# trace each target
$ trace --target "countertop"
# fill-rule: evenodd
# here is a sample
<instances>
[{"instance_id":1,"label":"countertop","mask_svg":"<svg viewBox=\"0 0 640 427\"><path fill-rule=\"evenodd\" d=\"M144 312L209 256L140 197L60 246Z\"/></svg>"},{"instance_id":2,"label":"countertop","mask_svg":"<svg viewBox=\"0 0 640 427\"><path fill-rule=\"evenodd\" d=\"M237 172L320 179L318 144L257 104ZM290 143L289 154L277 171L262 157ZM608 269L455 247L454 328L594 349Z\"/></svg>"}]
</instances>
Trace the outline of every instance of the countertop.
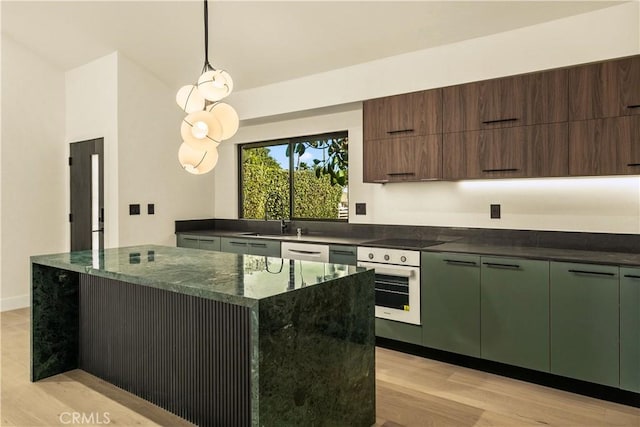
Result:
<instances>
[{"instance_id":1,"label":"countertop","mask_svg":"<svg viewBox=\"0 0 640 427\"><path fill-rule=\"evenodd\" d=\"M409 250L418 250L428 252L449 252L508 257L519 257L523 258L582 263L603 264L640 267L640 247L636 253L593 251L557 248L501 244L468 243L461 240L455 240L425 247L405 246L397 246L393 248ZM255 236L248 235L249 231L219 230L181 232L181 234L204 236L214 236L240 238L268 239L283 241L297 241L306 243L337 244L359 246L388 247L371 243L374 238L357 236L353 237L318 234L304 234L299 238L294 235L283 235L267 234Z\"/></svg>"},{"instance_id":2,"label":"countertop","mask_svg":"<svg viewBox=\"0 0 640 427\"><path fill-rule=\"evenodd\" d=\"M122 281L246 306L254 306L259 300L327 282L337 278L363 273L367 270L361 267L305 261L293 261L261 256L243 255L195 249L150 245L108 249L99 252L83 251L30 257L33 263Z\"/></svg>"}]
</instances>

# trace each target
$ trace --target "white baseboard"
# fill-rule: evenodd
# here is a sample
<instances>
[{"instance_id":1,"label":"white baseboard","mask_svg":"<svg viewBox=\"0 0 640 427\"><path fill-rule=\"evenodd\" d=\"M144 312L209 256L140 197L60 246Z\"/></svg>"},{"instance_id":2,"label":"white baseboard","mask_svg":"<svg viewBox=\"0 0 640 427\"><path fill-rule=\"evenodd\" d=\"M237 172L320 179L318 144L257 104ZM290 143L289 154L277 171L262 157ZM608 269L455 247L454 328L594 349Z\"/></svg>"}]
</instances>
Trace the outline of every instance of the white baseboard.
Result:
<instances>
[{"instance_id":1,"label":"white baseboard","mask_svg":"<svg viewBox=\"0 0 640 427\"><path fill-rule=\"evenodd\" d=\"M2 312L21 308L30 307L30 294L20 295L20 296L5 298L0 299L0 310Z\"/></svg>"}]
</instances>

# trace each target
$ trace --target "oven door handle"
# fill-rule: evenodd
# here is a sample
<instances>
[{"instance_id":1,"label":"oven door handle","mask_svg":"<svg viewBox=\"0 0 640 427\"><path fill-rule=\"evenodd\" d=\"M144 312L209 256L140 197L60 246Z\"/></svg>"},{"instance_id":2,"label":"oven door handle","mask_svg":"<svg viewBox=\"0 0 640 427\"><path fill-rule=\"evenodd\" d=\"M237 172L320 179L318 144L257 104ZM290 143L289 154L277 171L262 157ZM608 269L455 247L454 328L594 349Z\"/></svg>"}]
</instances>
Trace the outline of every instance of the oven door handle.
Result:
<instances>
[{"instance_id":1,"label":"oven door handle","mask_svg":"<svg viewBox=\"0 0 640 427\"><path fill-rule=\"evenodd\" d=\"M367 267L374 268L376 273L400 277L411 278L415 275L415 268L401 269L397 269L392 267L388 267L377 264L365 262L361 262L357 265Z\"/></svg>"}]
</instances>

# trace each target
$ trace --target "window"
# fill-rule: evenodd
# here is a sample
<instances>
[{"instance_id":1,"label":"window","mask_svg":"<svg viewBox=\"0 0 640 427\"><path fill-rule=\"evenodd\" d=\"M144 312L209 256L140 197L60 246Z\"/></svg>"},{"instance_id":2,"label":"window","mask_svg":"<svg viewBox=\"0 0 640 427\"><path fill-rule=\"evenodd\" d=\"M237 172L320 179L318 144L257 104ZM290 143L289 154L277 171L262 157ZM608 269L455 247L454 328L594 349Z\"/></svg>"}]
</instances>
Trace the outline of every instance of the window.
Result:
<instances>
[{"instance_id":1,"label":"window","mask_svg":"<svg viewBox=\"0 0 640 427\"><path fill-rule=\"evenodd\" d=\"M240 218L265 219L265 211L268 219L348 220L348 133L344 131L334 133L239 145L240 166L239 179L240 203Z\"/></svg>"}]
</instances>

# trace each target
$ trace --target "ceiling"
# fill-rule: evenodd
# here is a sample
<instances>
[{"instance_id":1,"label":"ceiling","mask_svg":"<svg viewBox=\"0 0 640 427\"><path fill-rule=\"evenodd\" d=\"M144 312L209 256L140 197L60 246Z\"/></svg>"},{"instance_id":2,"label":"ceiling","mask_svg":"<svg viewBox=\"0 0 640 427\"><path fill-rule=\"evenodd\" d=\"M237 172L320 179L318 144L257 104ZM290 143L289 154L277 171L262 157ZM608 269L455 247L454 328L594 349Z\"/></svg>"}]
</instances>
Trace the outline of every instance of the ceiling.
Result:
<instances>
[{"instance_id":1,"label":"ceiling","mask_svg":"<svg viewBox=\"0 0 640 427\"><path fill-rule=\"evenodd\" d=\"M377 59L487 35L574 15L622 3L617 1L293 1L211 1L209 5L209 46L210 61L214 67L227 69L234 78L236 91L353 65ZM1 2L2 32L64 70L72 69L116 50L150 71L171 86L178 87L196 80L204 62L203 21L203 3L199 1L82 1L60 2L6 1Z\"/></svg>"}]
</instances>

